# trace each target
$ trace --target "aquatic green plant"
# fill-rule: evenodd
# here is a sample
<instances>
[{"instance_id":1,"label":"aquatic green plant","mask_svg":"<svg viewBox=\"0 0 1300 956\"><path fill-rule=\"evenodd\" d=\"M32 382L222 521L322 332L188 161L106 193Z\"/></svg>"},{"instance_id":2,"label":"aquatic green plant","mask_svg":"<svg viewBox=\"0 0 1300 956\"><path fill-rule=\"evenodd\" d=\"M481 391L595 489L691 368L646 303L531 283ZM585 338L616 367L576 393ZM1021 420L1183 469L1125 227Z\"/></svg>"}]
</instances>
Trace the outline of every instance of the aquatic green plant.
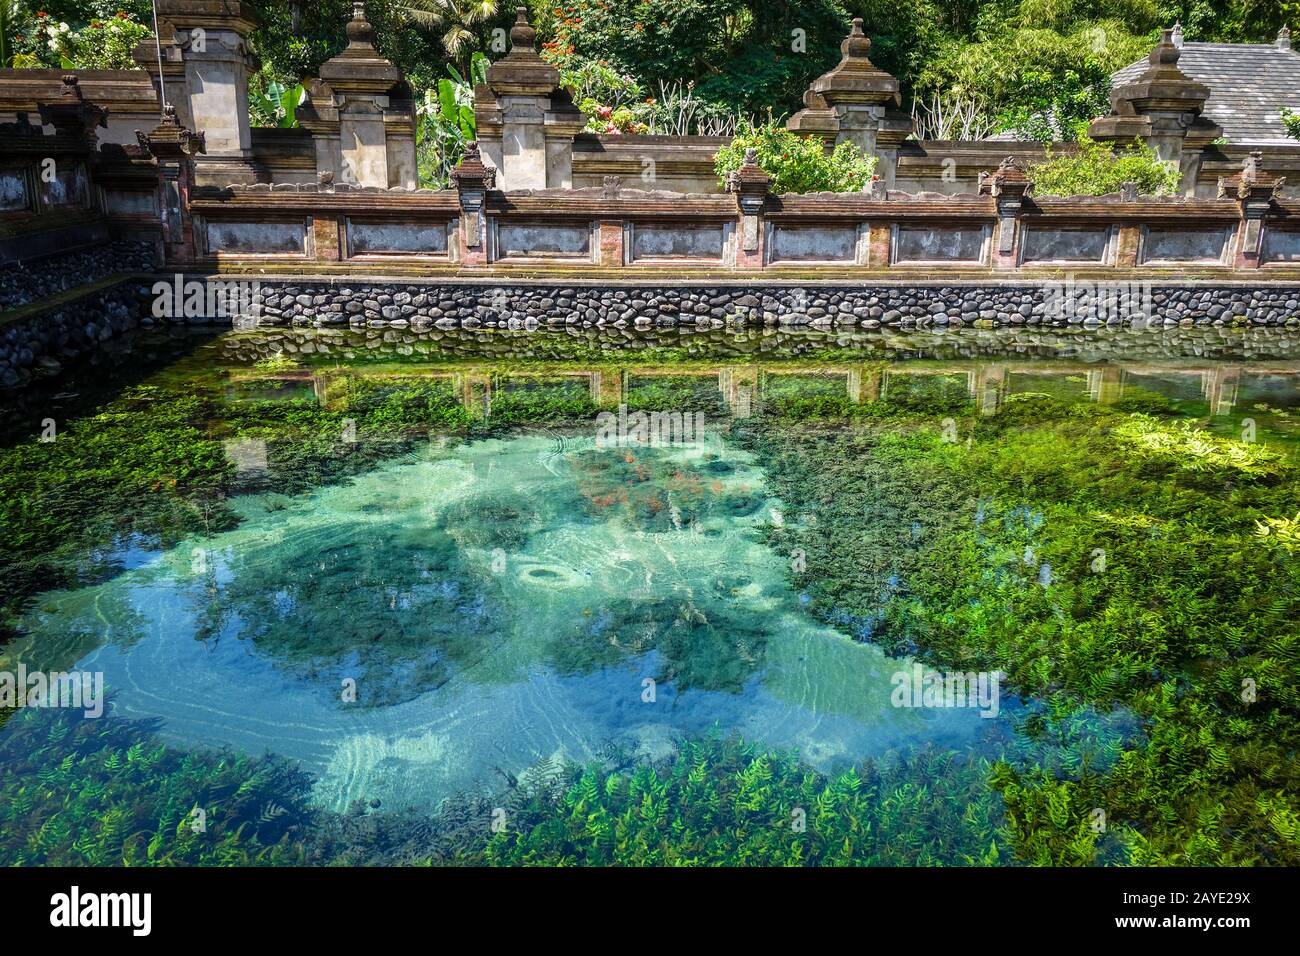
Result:
<instances>
[{"instance_id":1,"label":"aquatic green plant","mask_svg":"<svg viewBox=\"0 0 1300 956\"><path fill-rule=\"evenodd\" d=\"M44 441L37 434L0 450L0 534L5 542L0 559L0 637L12 628L12 614L35 592L93 580L117 568L121 544L134 536L171 543L186 535L228 528L235 520L222 499L233 470L220 443L208 433L205 422L212 413L208 397L196 394L171 394L157 386L141 385L130 389L95 415L57 424L54 440Z\"/></svg>"},{"instance_id":2,"label":"aquatic green plant","mask_svg":"<svg viewBox=\"0 0 1300 956\"><path fill-rule=\"evenodd\" d=\"M983 784L989 766L934 749L872 762L827 776L808 769L790 755L756 750L735 738L684 741L672 762L613 771L600 765L573 769L559 797L544 791L507 816L510 825L489 840L484 857L494 865L772 865L991 865L1004 860L999 803Z\"/></svg>"},{"instance_id":3,"label":"aquatic green plant","mask_svg":"<svg viewBox=\"0 0 1300 956\"><path fill-rule=\"evenodd\" d=\"M767 421L744 437L765 463L773 487L794 511L818 516L769 533L779 548L805 548L808 568L795 579L829 621L892 651L911 651L937 666L1003 670L1013 691L1071 707L1087 702L1134 713L1143 730L1106 769L1082 765L1069 772L1003 763L989 779L1005 799L1015 855L1028 863L1076 863L1100 860L1094 810L1101 809L1130 862L1202 864L1295 863L1300 851L1289 823L1300 787L1292 755L1300 739L1296 716L1300 666L1300 566L1257 544L1257 522L1293 503L1300 485L1295 467L1270 448L1213 437L1189 422L1068 404L1039 395L1008 403L999 414L954 422L963 442L946 441L933 418L827 430Z\"/></svg>"},{"instance_id":4,"label":"aquatic green plant","mask_svg":"<svg viewBox=\"0 0 1300 956\"><path fill-rule=\"evenodd\" d=\"M0 740L0 864L62 866L301 864L303 828L314 816L306 801L309 781L293 763L282 759L203 750L179 751L162 745L148 725L107 716L90 720L75 710L23 711L9 721Z\"/></svg>"},{"instance_id":5,"label":"aquatic green plant","mask_svg":"<svg viewBox=\"0 0 1300 956\"><path fill-rule=\"evenodd\" d=\"M1275 541L1288 550L1293 552L1300 551L1300 511L1293 517L1267 517L1256 521L1256 533L1259 537Z\"/></svg>"},{"instance_id":6,"label":"aquatic green plant","mask_svg":"<svg viewBox=\"0 0 1300 956\"><path fill-rule=\"evenodd\" d=\"M70 709L20 712L0 738L0 865L334 865L413 864L498 865L583 863L605 865L988 865L1006 861L1001 802L983 785L990 765L930 747L907 755L893 754L828 776L806 768L793 756L714 736L683 742L675 758L657 763L631 762L625 754L584 766L563 760L542 761L492 795L461 795L431 814L355 804L342 814L315 808L308 802L312 779L287 760L200 749L180 751L161 743L151 723L107 716L91 720ZM505 829L491 826L500 809L505 811Z\"/></svg>"},{"instance_id":7,"label":"aquatic green plant","mask_svg":"<svg viewBox=\"0 0 1300 956\"><path fill-rule=\"evenodd\" d=\"M1111 432L1117 439L1131 446L1142 455L1150 458L1174 463L1179 467L1195 471L1231 471L1254 477L1278 474L1282 458L1279 454L1263 444L1227 439L1211 435L1187 421L1169 423L1160 421L1148 415L1133 414L1115 426Z\"/></svg>"}]
</instances>

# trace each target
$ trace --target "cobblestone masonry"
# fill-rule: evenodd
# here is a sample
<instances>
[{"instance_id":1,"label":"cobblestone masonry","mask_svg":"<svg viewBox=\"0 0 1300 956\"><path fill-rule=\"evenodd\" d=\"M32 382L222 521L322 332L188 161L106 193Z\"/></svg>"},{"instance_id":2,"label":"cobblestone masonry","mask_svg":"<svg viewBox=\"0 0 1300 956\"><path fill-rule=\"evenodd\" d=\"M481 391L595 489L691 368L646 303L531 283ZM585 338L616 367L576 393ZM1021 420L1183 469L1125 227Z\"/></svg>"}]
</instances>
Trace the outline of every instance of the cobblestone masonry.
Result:
<instances>
[{"instance_id":1,"label":"cobblestone masonry","mask_svg":"<svg viewBox=\"0 0 1300 956\"><path fill-rule=\"evenodd\" d=\"M1062 327L1153 323L1159 325L1243 322L1272 325L1300 322L1300 287L1197 286L1101 284L1103 294L1118 293L1104 305L1093 308L1094 286L1084 283L1047 282L1012 286L949 286L939 285L708 287L677 285L642 287L459 284L345 283L335 284L264 280L253 299L259 325L434 325L442 327L516 327L530 321L556 325L635 327L681 323L844 324L870 328L943 326L980 323Z\"/></svg>"},{"instance_id":2,"label":"cobblestone masonry","mask_svg":"<svg viewBox=\"0 0 1300 956\"><path fill-rule=\"evenodd\" d=\"M0 313L27 305L49 296L120 273L153 271L155 264L155 249L153 243L124 240L89 249L85 249L26 262L6 263L0 270Z\"/></svg>"},{"instance_id":3,"label":"cobblestone masonry","mask_svg":"<svg viewBox=\"0 0 1300 956\"><path fill-rule=\"evenodd\" d=\"M155 313L159 300L148 282L133 281L6 323L0 316L0 388L14 389L130 328L175 322L290 330L317 328L364 333L352 347L370 349L375 341L414 350L422 333L450 330L557 328L571 330L622 330L627 339L648 329L686 328L734 337L741 327L806 327L838 332L883 330L934 331L961 327L1079 331L1112 327L1204 329L1208 334L1242 325L1300 332L1300 286L1153 286L1142 311L1111 310L1105 323L1086 310L1053 309L1065 287L1046 284L1005 286L699 286L623 287L540 284L495 285L474 283L314 282L260 279L247 297L257 315L240 317L204 315L175 319ZM300 346L288 337L284 348L306 352L329 340L305 338Z\"/></svg>"}]
</instances>

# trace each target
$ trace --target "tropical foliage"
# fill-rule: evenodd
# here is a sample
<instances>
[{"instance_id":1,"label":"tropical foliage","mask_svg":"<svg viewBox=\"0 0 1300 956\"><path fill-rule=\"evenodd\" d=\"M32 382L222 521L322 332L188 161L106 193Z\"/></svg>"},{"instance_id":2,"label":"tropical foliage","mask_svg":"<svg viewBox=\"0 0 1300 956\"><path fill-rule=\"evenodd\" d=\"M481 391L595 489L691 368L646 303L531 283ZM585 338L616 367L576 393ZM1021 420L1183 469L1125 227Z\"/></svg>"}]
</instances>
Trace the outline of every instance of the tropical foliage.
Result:
<instances>
[{"instance_id":1,"label":"tropical foliage","mask_svg":"<svg viewBox=\"0 0 1300 956\"><path fill-rule=\"evenodd\" d=\"M140 42L153 36L151 30L131 12L119 9L101 18L91 10L77 10L70 21L59 19L42 8L31 13L19 0L3 0L0 4L0 64L21 68L127 69L136 67L133 52Z\"/></svg>"},{"instance_id":2,"label":"tropical foliage","mask_svg":"<svg viewBox=\"0 0 1300 956\"><path fill-rule=\"evenodd\" d=\"M770 188L773 193L844 192L861 191L870 182L876 163L876 157L866 156L854 143L840 143L827 153L820 138L802 137L780 126L766 125L761 127L745 127L725 146L718 150L715 161L715 171L724 182L727 174L741 167L747 149L756 149L758 165L772 177Z\"/></svg>"},{"instance_id":3,"label":"tropical foliage","mask_svg":"<svg viewBox=\"0 0 1300 956\"><path fill-rule=\"evenodd\" d=\"M1084 137L1076 146L1060 151L1050 149L1042 162L1031 164L1029 174L1034 181L1036 192L1041 195L1076 195L1093 196L1119 192L1124 183L1136 183L1140 194L1161 195L1177 194L1182 176L1175 164L1160 160L1153 149L1136 142L1127 148L1115 149Z\"/></svg>"},{"instance_id":4,"label":"tropical foliage","mask_svg":"<svg viewBox=\"0 0 1300 956\"><path fill-rule=\"evenodd\" d=\"M451 64L447 66L448 76L438 80L436 87L425 92L423 100L417 107L418 121L416 129L417 160L422 185L437 189L448 185L450 172L460 161L467 143L475 139L476 121L473 106L473 87L486 81L489 60L484 54L476 52L471 58L469 79L464 78Z\"/></svg>"},{"instance_id":5,"label":"tropical foliage","mask_svg":"<svg viewBox=\"0 0 1300 956\"><path fill-rule=\"evenodd\" d=\"M458 63L467 62L467 54L473 51L478 39L476 31L492 20L497 10L496 0L406 0L397 8L409 17L414 24L437 35L442 49L451 60Z\"/></svg>"},{"instance_id":6,"label":"tropical foliage","mask_svg":"<svg viewBox=\"0 0 1300 956\"><path fill-rule=\"evenodd\" d=\"M301 83L288 86L276 80L267 81L263 75L257 74L249 84L249 101L250 113L256 125L266 127L291 128L298 126L296 111L307 99L306 91Z\"/></svg>"},{"instance_id":7,"label":"tropical foliage","mask_svg":"<svg viewBox=\"0 0 1300 956\"><path fill-rule=\"evenodd\" d=\"M1300 115L1289 109L1284 109L1282 115L1283 122L1289 136L1293 138L1300 139Z\"/></svg>"}]
</instances>

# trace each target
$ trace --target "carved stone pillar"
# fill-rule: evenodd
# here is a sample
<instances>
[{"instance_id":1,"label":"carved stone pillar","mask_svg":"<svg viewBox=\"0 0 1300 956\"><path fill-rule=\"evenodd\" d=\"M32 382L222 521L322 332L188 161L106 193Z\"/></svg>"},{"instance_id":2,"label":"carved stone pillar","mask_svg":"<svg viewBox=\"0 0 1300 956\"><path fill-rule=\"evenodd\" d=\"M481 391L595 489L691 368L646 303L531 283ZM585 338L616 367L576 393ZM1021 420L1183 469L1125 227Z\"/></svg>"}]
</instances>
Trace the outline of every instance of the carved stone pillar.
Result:
<instances>
[{"instance_id":1,"label":"carved stone pillar","mask_svg":"<svg viewBox=\"0 0 1300 956\"><path fill-rule=\"evenodd\" d=\"M168 106L162 121L148 133L137 131L136 136L141 147L155 157L159 167L158 206L161 211L165 260L168 264L192 262L197 258L193 224L189 211L190 190L194 184L195 157L205 152L205 137L203 133L196 134L179 123L174 107Z\"/></svg>"},{"instance_id":2,"label":"carved stone pillar","mask_svg":"<svg viewBox=\"0 0 1300 956\"><path fill-rule=\"evenodd\" d=\"M1028 177L1024 163L1016 157L1006 157L995 173L981 172L979 178L979 193L995 198L997 213L997 223L994 233L994 246L992 256L994 268L1001 270L1016 269L1021 217L1026 200L1032 193L1034 184Z\"/></svg>"},{"instance_id":3,"label":"carved stone pillar","mask_svg":"<svg viewBox=\"0 0 1300 956\"><path fill-rule=\"evenodd\" d=\"M813 81L804 97L805 108L787 121L787 128L800 134L818 136L831 145L847 141L855 144L865 153L878 158L876 174L888 189L895 181L899 148L912 130L912 116L901 109L898 80L872 63L869 56L872 41L864 34L862 18L855 18L850 35L841 44L842 59L835 68Z\"/></svg>"},{"instance_id":4,"label":"carved stone pillar","mask_svg":"<svg viewBox=\"0 0 1300 956\"><path fill-rule=\"evenodd\" d=\"M1273 210L1275 197L1279 195L1286 179L1266 172L1261 167L1262 153L1256 149L1247 157L1240 172L1228 177L1221 177L1218 184L1219 198L1230 197L1238 200L1241 212L1241 220L1236 241L1235 265L1239 268L1257 268L1262 260L1267 217Z\"/></svg>"},{"instance_id":5,"label":"carved stone pillar","mask_svg":"<svg viewBox=\"0 0 1300 956\"><path fill-rule=\"evenodd\" d=\"M1177 165L1182 177L1182 193L1194 196L1204 150L1223 130L1201 114L1211 92L1208 86L1192 81L1177 66L1181 52L1172 30L1164 30L1160 41L1149 56L1149 67L1136 79L1111 91L1111 114L1090 123L1089 136L1098 141L1122 145L1139 138L1155 149L1159 158Z\"/></svg>"},{"instance_id":6,"label":"carved stone pillar","mask_svg":"<svg viewBox=\"0 0 1300 956\"><path fill-rule=\"evenodd\" d=\"M761 269L764 264L764 234L762 214L770 186L770 176L758 166L755 149L751 148L746 150L742 166L728 175L726 186L727 191L735 194L740 217L736 255L736 269Z\"/></svg>"},{"instance_id":7,"label":"carved stone pillar","mask_svg":"<svg viewBox=\"0 0 1300 956\"><path fill-rule=\"evenodd\" d=\"M311 107L304 112L302 123L311 130L316 141L318 173L332 173L339 182L357 186L386 188L395 186L416 187L413 106L401 71L374 49L374 28L365 18L364 2L354 2L353 19L347 24L348 45L344 51L321 66L319 82L311 85Z\"/></svg>"},{"instance_id":8,"label":"carved stone pillar","mask_svg":"<svg viewBox=\"0 0 1300 956\"><path fill-rule=\"evenodd\" d=\"M256 18L249 5L241 0L156 0L162 39L167 102L180 103L177 112L192 129L203 134L207 149L195 167L196 181L202 185L223 185L255 182L258 177L253 161L251 134L248 117L248 77L259 65L246 40L256 26ZM137 59L146 64L153 58L151 73L157 74L157 46L150 41L147 51L137 48ZM171 81L176 74L184 75L179 90Z\"/></svg>"},{"instance_id":9,"label":"carved stone pillar","mask_svg":"<svg viewBox=\"0 0 1300 956\"><path fill-rule=\"evenodd\" d=\"M517 19L510 33L511 48L508 54L489 68L486 85L475 89L477 133L485 158L500 173L499 186L504 190L560 188L572 188L572 149L574 136L584 128L586 119L559 85L559 71L536 53L536 30L528 23L526 7L517 7Z\"/></svg>"},{"instance_id":10,"label":"carved stone pillar","mask_svg":"<svg viewBox=\"0 0 1300 956\"><path fill-rule=\"evenodd\" d=\"M460 163L451 173L452 182L458 191L461 214L458 233L460 263L464 266L471 267L487 264L487 218L485 212L485 204L488 190L495 189L496 174L494 170L483 163L478 143L471 140Z\"/></svg>"}]
</instances>

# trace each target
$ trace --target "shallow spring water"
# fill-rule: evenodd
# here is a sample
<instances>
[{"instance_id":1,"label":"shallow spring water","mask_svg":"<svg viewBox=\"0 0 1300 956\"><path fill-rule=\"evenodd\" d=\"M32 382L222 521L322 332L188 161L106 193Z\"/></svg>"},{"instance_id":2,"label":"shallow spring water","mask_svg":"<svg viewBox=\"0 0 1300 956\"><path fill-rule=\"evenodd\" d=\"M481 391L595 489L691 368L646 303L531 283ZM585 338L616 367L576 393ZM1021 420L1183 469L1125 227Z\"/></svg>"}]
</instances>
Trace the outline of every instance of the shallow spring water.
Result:
<instances>
[{"instance_id":1,"label":"shallow spring water","mask_svg":"<svg viewBox=\"0 0 1300 956\"><path fill-rule=\"evenodd\" d=\"M84 427L126 388L144 388L130 413L145 419L182 395L209 395L201 429L220 441L234 474L225 528L166 535L146 526L113 535L105 548L61 559L99 569L70 585L35 593L12 622L15 636L0 648L0 670L101 672L115 719L146 719L169 746L283 755L310 775L312 804L338 813L355 804L430 812L460 794L491 794L544 761L599 762L615 747L632 761L663 761L685 740L715 732L789 752L814 770L834 774L865 759L932 745L973 755L995 754L1011 732L973 708L893 707L893 676L913 664L870 643L870 628L834 626L792 582L800 555L777 551L766 533L819 520L816 511L794 511L773 490L764 466L730 432L779 402L894 402L942 421L963 410L990 413L1016 393L1040 393L1087 405L1150 393L1230 434L1248 411L1287 446L1290 410L1300 407L1300 368L1285 342L1182 344L1174 337L1142 342L1162 355L1126 361L1123 341L944 336L885 339L755 333L747 350L684 337L667 343L546 343L533 363L519 357L527 340L490 343L455 334L405 355L348 340L297 341L234 333L198 344L145 337L130 346L158 370L96 390L87 371L52 386L38 399ZM652 448L597 427L595 413L619 405L702 415L703 433ZM313 413L343 408L339 433L320 434ZM1034 704L1003 697L1004 718ZM338 474L320 462L348 459Z\"/></svg>"}]
</instances>

